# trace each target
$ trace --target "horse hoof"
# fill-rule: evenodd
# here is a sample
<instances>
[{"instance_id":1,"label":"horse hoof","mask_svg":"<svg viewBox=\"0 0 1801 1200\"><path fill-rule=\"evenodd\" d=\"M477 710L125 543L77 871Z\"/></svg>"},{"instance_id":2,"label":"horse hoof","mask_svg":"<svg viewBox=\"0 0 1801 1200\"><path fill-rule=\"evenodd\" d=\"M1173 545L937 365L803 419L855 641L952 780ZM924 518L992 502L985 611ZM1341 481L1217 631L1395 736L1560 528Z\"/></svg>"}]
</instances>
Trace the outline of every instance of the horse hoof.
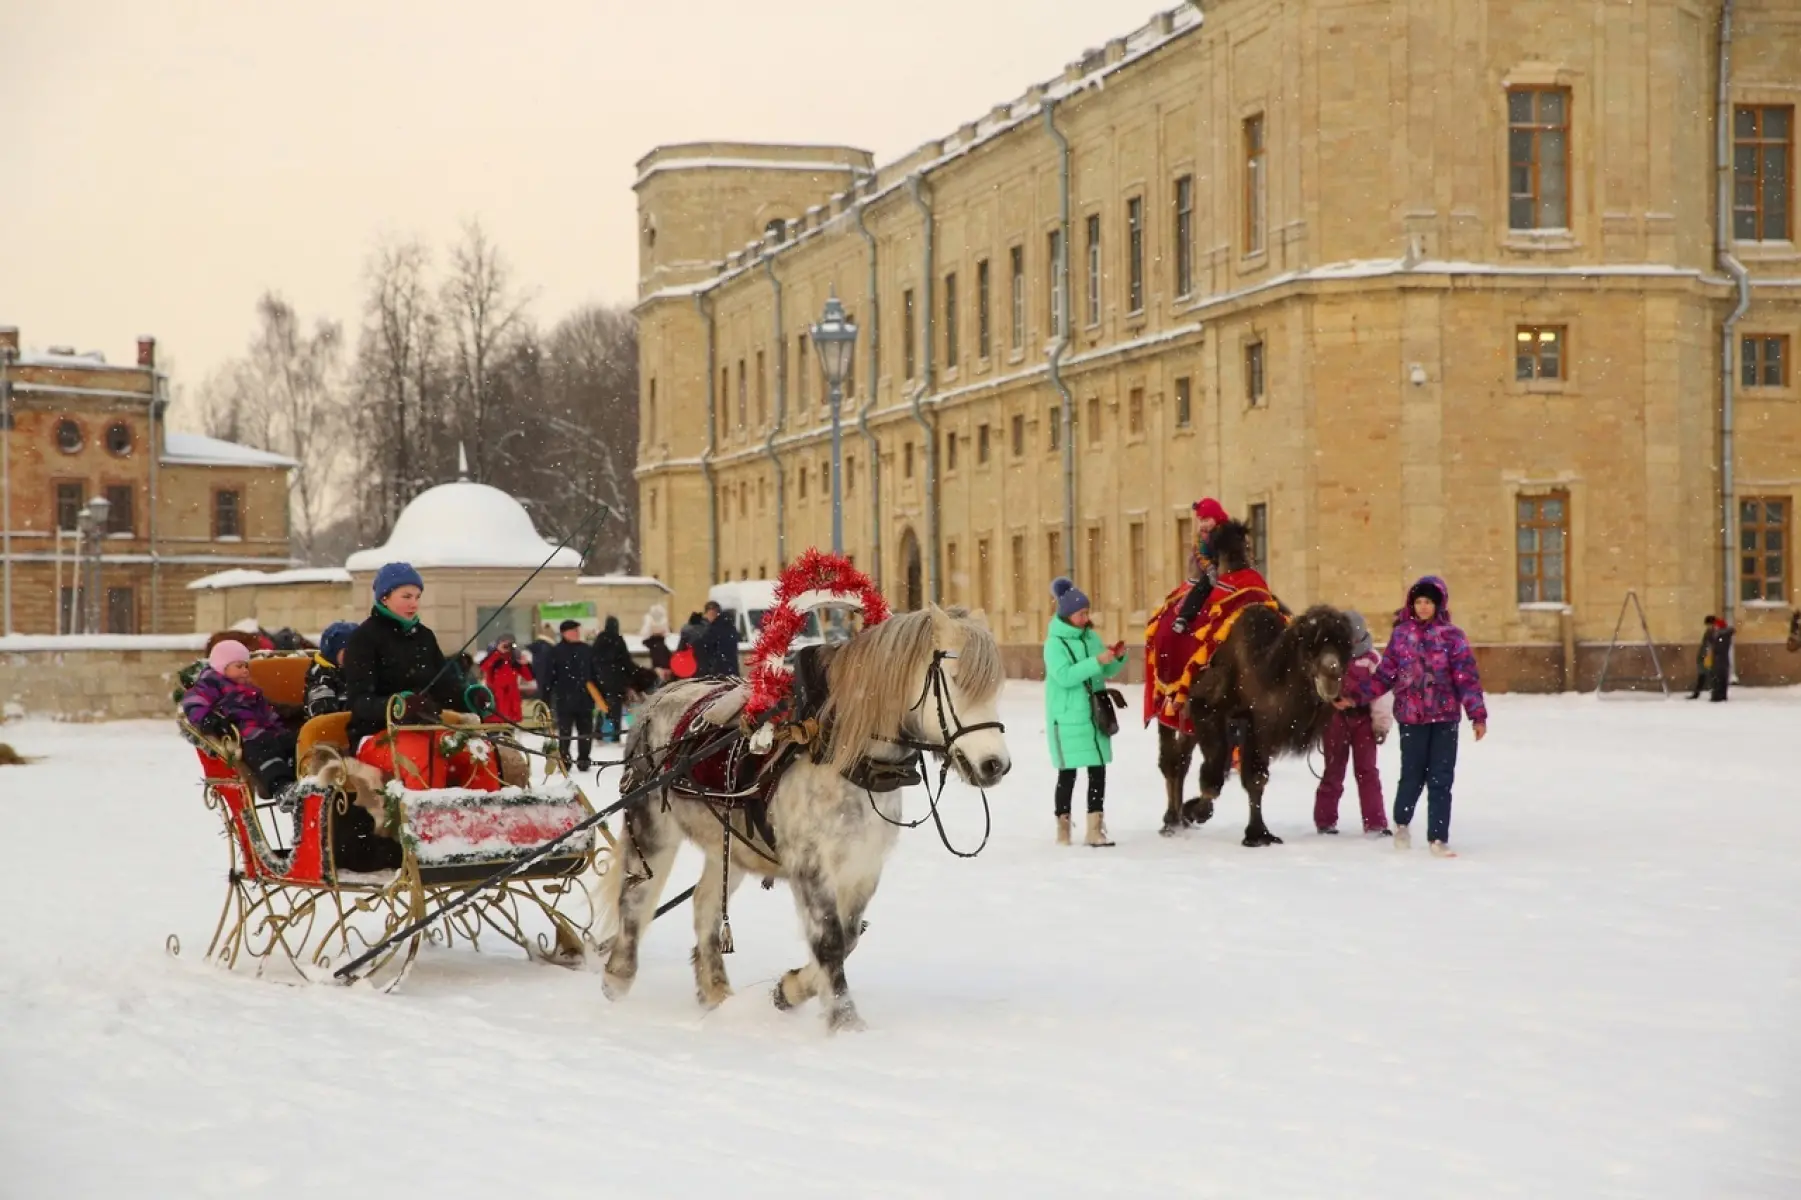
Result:
<instances>
[{"instance_id":1,"label":"horse hoof","mask_svg":"<svg viewBox=\"0 0 1801 1200\"><path fill-rule=\"evenodd\" d=\"M603 995L610 1001L616 1002L625 998L629 993L633 981L627 977L623 979L610 975L604 975L602 986Z\"/></svg>"},{"instance_id":2,"label":"horse hoof","mask_svg":"<svg viewBox=\"0 0 1801 1200\"><path fill-rule=\"evenodd\" d=\"M863 1019L853 1010L834 1010L828 1020L828 1033L853 1032L863 1032L867 1030L867 1026Z\"/></svg>"},{"instance_id":3,"label":"horse hoof","mask_svg":"<svg viewBox=\"0 0 1801 1200\"><path fill-rule=\"evenodd\" d=\"M793 1003L787 998L783 981L779 979L772 990L772 999L774 1006L778 1011L787 1012L793 1011L794 1007Z\"/></svg>"}]
</instances>

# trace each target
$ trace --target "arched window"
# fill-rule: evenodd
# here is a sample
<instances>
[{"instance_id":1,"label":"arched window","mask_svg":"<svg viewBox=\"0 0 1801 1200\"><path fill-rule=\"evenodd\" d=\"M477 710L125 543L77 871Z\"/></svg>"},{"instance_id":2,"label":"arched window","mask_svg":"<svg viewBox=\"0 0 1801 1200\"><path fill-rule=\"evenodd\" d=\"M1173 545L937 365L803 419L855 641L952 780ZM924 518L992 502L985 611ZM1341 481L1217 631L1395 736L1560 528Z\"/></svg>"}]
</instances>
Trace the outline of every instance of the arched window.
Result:
<instances>
[{"instance_id":1,"label":"arched window","mask_svg":"<svg viewBox=\"0 0 1801 1200\"><path fill-rule=\"evenodd\" d=\"M765 237L773 240L778 243L785 241L787 220L779 217L769 220L766 224L764 230Z\"/></svg>"},{"instance_id":2,"label":"arched window","mask_svg":"<svg viewBox=\"0 0 1801 1200\"><path fill-rule=\"evenodd\" d=\"M72 418L65 418L58 421L55 432L58 448L63 452L69 454L77 453L83 448L84 436L80 424Z\"/></svg>"},{"instance_id":3,"label":"arched window","mask_svg":"<svg viewBox=\"0 0 1801 1200\"><path fill-rule=\"evenodd\" d=\"M111 424L106 431L105 442L107 450L116 457L124 457L131 452L133 444L133 436L129 425L122 421Z\"/></svg>"}]
</instances>

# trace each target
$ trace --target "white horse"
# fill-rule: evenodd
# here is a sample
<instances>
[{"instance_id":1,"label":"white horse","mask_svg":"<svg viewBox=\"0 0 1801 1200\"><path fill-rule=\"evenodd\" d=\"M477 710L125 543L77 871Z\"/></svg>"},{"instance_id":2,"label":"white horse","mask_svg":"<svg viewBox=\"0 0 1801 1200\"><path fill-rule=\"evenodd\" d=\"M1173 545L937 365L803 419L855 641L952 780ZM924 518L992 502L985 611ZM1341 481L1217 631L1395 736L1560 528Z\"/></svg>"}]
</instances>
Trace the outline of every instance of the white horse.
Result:
<instances>
[{"instance_id":1,"label":"white horse","mask_svg":"<svg viewBox=\"0 0 1801 1200\"><path fill-rule=\"evenodd\" d=\"M996 708L1004 670L993 635L961 611L930 607L871 626L840 646L823 648L827 696L821 715L827 751L818 763L803 749L781 776L768 801L766 827L775 844L743 813L665 788L627 806L613 865L602 881L597 907L611 938L603 977L607 997L620 1000L636 978L640 938L655 911L681 841L692 840L707 858L692 900L696 940L693 961L700 1002L710 1010L732 995L722 956L722 919L728 898L747 873L788 881L803 927L811 961L783 975L774 989L774 1004L785 1011L821 995L828 1029L862 1028L846 982L845 960L854 949L902 816L899 790L870 790L860 782L904 767L920 750L934 754L973 787L998 784L1012 767ZM648 780L671 760L670 741L687 714L722 685L717 681L689 680L659 689L641 708L625 751L629 776ZM716 738L740 717L749 686L739 682L691 720L701 735Z\"/></svg>"}]
</instances>

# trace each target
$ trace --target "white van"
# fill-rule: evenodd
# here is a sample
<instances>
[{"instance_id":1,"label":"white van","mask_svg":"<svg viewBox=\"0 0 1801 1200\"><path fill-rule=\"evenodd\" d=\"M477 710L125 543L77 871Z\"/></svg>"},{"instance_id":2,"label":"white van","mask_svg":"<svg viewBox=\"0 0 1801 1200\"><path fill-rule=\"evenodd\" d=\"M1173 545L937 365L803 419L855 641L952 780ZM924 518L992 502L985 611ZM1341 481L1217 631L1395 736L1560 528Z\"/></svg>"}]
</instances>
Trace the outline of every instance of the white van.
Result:
<instances>
[{"instance_id":1,"label":"white van","mask_svg":"<svg viewBox=\"0 0 1801 1200\"><path fill-rule=\"evenodd\" d=\"M765 615L774 607L777 580L746 580L716 584L709 589L708 600L719 605L722 610L734 613L739 642L743 647L754 643ZM791 650L822 642L821 624L818 612L808 613L806 623L794 639Z\"/></svg>"}]
</instances>

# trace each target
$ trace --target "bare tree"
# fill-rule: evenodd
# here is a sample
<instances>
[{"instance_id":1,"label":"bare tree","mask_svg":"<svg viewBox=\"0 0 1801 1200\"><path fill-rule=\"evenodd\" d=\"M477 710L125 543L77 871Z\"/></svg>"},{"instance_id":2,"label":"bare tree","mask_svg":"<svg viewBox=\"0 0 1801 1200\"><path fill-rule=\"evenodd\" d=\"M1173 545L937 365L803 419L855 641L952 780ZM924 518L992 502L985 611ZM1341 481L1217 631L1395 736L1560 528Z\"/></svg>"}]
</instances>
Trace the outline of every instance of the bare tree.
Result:
<instances>
[{"instance_id":1,"label":"bare tree","mask_svg":"<svg viewBox=\"0 0 1801 1200\"><path fill-rule=\"evenodd\" d=\"M407 501L431 481L419 465L430 462L428 420L436 407L437 327L428 280L429 252L417 241L383 243L372 255L367 265L364 321L357 357L357 379L362 402L357 407L357 444L361 461L358 494L359 533L370 540L384 536Z\"/></svg>"},{"instance_id":2,"label":"bare tree","mask_svg":"<svg viewBox=\"0 0 1801 1200\"><path fill-rule=\"evenodd\" d=\"M440 294L451 346L457 424L467 444L474 478L481 482L489 477L490 438L500 435L494 420L503 400L494 369L525 330L525 299L513 293L510 269L477 220L465 225L462 242L452 249L449 274Z\"/></svg>"},{"instance_id":3,"label":"bare tree","mask_svg":"<svg viewBox=\"0 0 1801 1200\"><path fill-rule=\"evenodd\" d=\"M611 571L636 569L635 537L636 483L633 475L638 443L638 365L636 324L629 311L595 305L578 310L557 325L545 341L541 365L543 397L538 409L543 449L530 491L541 526L559 533L576 526L601 502L615 512L589 556L591 569Z\"/></svg>"}]
</instances>

